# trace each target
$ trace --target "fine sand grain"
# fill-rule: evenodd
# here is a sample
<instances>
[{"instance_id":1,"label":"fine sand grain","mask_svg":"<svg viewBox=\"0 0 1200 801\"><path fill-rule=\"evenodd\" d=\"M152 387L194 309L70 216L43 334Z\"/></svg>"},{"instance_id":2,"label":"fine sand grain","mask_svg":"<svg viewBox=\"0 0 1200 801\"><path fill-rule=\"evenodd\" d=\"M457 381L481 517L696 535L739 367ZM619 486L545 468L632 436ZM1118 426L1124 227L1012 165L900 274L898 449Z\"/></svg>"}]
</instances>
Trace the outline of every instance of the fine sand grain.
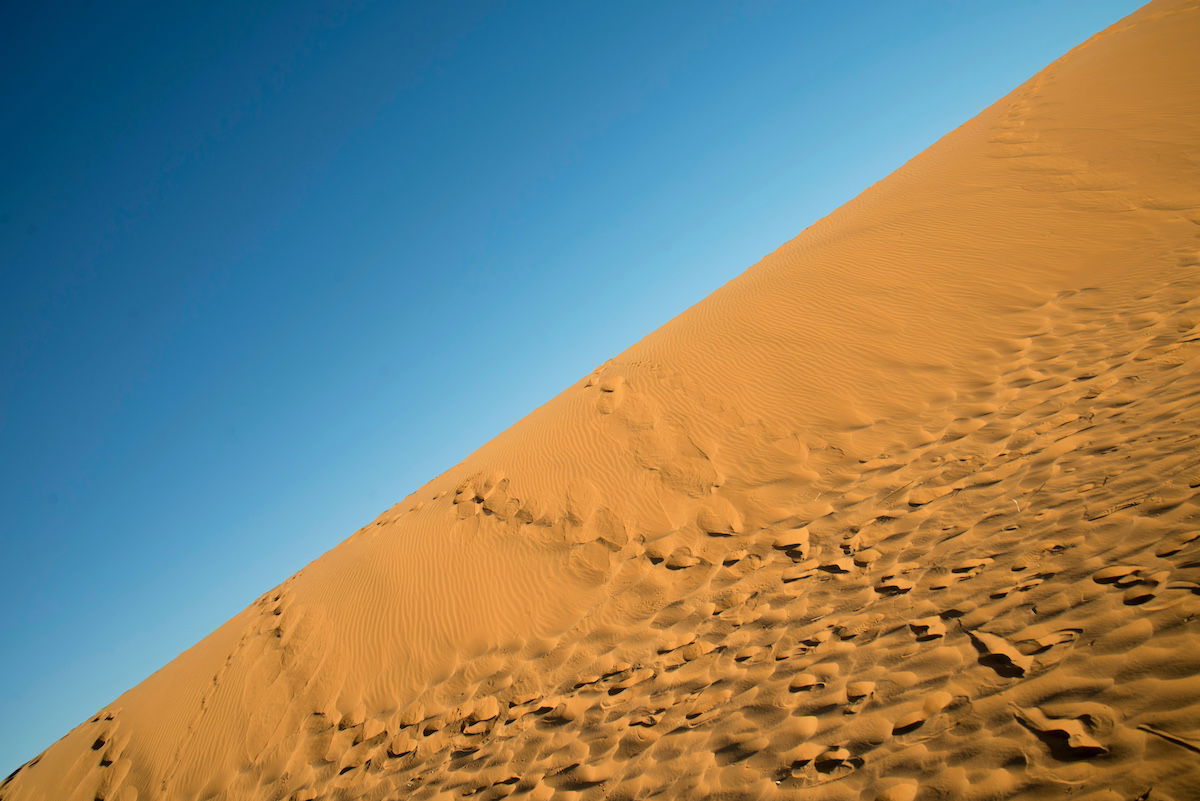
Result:
<instances>
[{"instance_id":1,"label":"fine sand grain","mask_svg":"<svg viewBox=\"0 0 1200 801\"><path fill-rule=\"evenodd\" d=\"M1056 799L1182 801L1200 798L1200 407L1200 3L1162 0L1095 36L880 183L553 400L329 552L56 743L0 785L2 801L522 799Z\"/></svg>"}]
</instances>

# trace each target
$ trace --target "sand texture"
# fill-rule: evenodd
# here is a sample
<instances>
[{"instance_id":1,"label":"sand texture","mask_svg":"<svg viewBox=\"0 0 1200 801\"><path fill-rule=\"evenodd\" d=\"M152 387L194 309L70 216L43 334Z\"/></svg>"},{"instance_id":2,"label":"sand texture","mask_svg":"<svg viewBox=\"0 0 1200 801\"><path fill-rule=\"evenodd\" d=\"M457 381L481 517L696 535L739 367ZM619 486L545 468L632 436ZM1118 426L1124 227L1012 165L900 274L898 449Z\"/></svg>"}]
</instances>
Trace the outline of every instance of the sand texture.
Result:
<instances>
[{"instance_id":1,"label":"sand texture","mask_svg":"<svg viewBox=\"0 0 1200 801\"><path fill-rule=\"evenodd\" d=\"M2 801L525 799L1047 799L1181 801L1200 798L1200 206L1200 2L1155 2L1074 50L908 164L532 414L337 546L32 760L0 786Z\"/></svg>"}]
</instances>

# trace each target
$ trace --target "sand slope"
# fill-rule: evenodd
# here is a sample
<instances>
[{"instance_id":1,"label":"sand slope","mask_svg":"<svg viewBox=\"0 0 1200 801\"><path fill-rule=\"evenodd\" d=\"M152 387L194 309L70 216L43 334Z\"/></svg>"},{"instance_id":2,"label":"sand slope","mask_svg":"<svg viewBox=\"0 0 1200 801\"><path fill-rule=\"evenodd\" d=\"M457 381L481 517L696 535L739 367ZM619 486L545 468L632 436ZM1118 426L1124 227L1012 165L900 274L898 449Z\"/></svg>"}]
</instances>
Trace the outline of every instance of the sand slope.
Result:
<instances>
[{"instance_id":1,"label":"sand slope","mask_svg":"<svg viewBox=\"0 0 1200 801\"><path fill-rule=\"evenodd\" d=\"M1156 2L1078 48L899 170L381 516L55 744L0 786L2 801L132 801L136 799L805 799L1068 798L1108 801L1200 799L1200 407L1200 2Z\"/></svg>"}]
</instances>

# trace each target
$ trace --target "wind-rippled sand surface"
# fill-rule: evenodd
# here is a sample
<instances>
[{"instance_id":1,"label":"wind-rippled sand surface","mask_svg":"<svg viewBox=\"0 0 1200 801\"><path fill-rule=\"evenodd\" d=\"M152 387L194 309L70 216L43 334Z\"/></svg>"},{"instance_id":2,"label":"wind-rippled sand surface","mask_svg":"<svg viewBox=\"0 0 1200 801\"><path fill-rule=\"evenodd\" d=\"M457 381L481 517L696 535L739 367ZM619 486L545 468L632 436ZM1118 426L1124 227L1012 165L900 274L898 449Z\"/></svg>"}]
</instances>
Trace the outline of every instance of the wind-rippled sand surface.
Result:
<instances>
[{"instance_id":1,"label":"wind-rippled sand surface","mask_svg":"<svg viewBox=\"0 0 1200 801\"><path fill-rule=\"evenodd\" d=\"M1158 1L1079 47L925 153L534 413L331 551L65 737L0 785L2 801L353 799L1054 799L1181 801L1200 798L1200 407L1200 3Z\"/></svg>"}]
</instances>

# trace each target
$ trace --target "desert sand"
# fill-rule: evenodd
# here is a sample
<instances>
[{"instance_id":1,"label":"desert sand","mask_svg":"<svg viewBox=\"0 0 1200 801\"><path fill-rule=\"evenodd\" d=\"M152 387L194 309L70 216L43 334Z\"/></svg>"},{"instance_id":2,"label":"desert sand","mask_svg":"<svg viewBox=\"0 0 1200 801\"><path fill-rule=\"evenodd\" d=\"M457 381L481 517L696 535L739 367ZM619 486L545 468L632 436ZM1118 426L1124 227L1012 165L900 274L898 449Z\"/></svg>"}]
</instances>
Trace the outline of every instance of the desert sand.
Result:
<instances>
[{"instance_id":1,"label":"desert sand","mask_svg":"<svg viewBox=\"0 0 1200 801\"><path fill-rule=\"evenodd\" d=\"M1200 3L1159 0L1086 42L912 161L617 358L606 363L304 569L30 761L0 786L2 801L414 799L1057 799L1179 801L1200 798L1200 260Z\"/></svg>"}]
</instances>

